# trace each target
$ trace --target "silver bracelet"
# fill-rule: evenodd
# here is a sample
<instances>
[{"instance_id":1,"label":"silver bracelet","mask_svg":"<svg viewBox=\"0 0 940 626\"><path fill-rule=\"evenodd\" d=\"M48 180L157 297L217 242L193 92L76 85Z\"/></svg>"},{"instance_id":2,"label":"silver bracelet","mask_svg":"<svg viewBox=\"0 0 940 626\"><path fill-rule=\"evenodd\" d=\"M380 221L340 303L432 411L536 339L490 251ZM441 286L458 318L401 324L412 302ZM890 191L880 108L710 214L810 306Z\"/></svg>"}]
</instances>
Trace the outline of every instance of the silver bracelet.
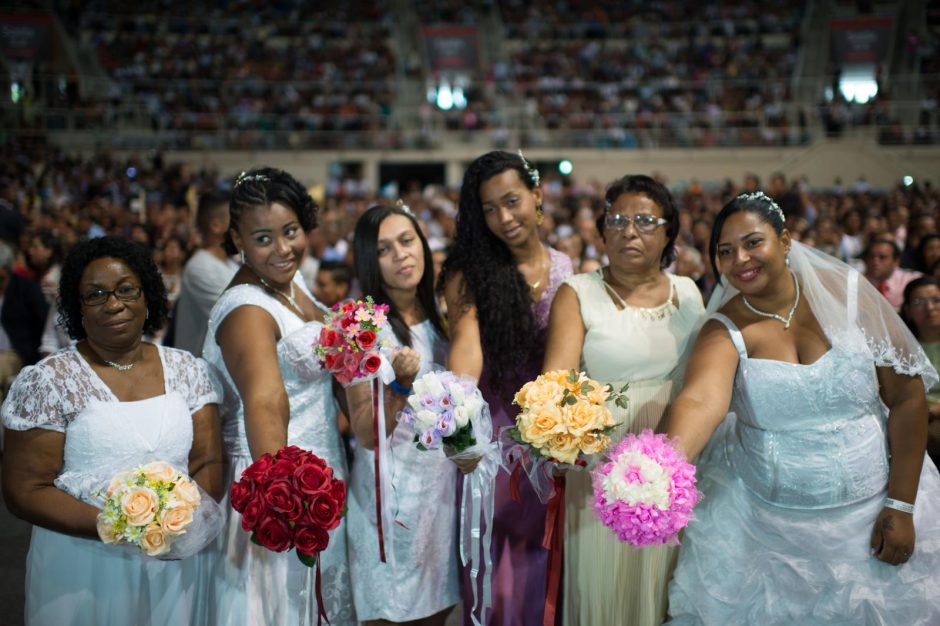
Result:
<instances>
[{"instance_id":1,"label":"silver bracelet","mask_svg":"<svg viewBox=\"0 0 940 626\"><path fill-rule=\"evenodd\" d=\"M885 501L884 507L893 509L913 515L915 508L913 504L891 498L887 498Z\"/></svg>"}]
</instances>

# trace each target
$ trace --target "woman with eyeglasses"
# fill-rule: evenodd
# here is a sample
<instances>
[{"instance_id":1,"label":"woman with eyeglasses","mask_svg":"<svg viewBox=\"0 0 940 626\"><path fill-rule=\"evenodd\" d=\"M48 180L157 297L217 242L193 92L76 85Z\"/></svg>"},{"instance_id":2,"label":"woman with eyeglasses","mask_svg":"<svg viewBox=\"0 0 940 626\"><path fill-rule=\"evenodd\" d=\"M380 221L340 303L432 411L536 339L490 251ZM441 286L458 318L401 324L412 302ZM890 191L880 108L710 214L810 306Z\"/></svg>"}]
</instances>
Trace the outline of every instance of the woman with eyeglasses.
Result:
<instances>
[{"instance_id":1,"label":"woman with eyeglasses","mask_svg":"<svg viewBox=\"0 0 940 626\"><path fill-rule=\"evenodd\" d=\"M940 280L931 276L924 276L909 283L905 288L902 315L935 368L940 368ZM927 451L936 465L940 466L940 382L929 389L926 394L929 420Z\"/></svg>"},{"instance_id":2,"label":"woman with eyeglasses","mask_svg":"<svg viewBox=\"0 0 940 626\"><path fill-rule=\"evenodd\" d=\"M630 174L612 183L606 193L606 213L596 221L605 243L609 264L595 271L570 277L559 289L552 307L544 371L581 368L591 378L611 384L618 391L627 383L628 407L624 410L611 403L609 407L618 426L611 434L613 444L627 433L656 428L668 403L677 391L683 357L704 312L701 296L692 279L667 273L664 269L674 259L680 212L668 189L648 176ZM565 624L604 624L659 625L666 616L667 585L675 560L675 548L667 546L636 550L617 543L611 532L596 519L591 509L593 494L589 472L568 472L566 490L563 611Z\"/></svg>"},{"instance_id":3,"label":"woman with eyeglasses","mask_svg":"<svg viewBox=\"0 0 940 626\"><path fill-rule=\"evenodd\" d=\"M104 544L98 537L96 518L103 503L102 494L115 474L155 461L163 461L190 475L205 492L200 507L219 507L213 500L222 496L222 450L217 408L219 400L204 362L187 352L142 341L143 334L159 329L167 313L166 289L150 254L143 246L118 238L102 237L78 243L64 262L58 289L63 323L76 343L21 371L1 409L6 441L3 458L3 491L6 504L14 514L34 525L27 564L25 617L27 624L205 624L210 562L204 553L180 560L166 561L146 557L133 547ZM189 527L187 534L199 532L205 545L221 530L218 523L214 528ZM221 510L215 510L215 518L221 523Z\"/></svg>"}]
</instances>

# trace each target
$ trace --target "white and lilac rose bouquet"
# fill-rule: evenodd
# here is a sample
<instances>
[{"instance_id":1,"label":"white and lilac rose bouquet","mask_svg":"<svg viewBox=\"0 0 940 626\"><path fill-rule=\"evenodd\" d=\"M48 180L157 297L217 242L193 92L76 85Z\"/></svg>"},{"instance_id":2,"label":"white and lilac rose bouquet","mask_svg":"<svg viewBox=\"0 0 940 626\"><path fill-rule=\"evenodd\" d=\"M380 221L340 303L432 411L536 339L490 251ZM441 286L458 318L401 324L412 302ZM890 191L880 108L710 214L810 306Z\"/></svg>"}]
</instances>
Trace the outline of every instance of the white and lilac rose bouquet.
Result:
<instances>
[{"instance_id":1,"label":"white and lilac rose bouquet","mask_svg":"<svg viewBox=\"0 0 940 626\"><path fill-rule=\"evenodd\" d=\"M472 418L479 416L486 405L479 390L473 381L448 371L432 371L416 380L406 406L401 413L400 419L415 429L415 441L421 450L434 450L443 445L458 453L476 445Z\"/></svg>"}]
</instances>

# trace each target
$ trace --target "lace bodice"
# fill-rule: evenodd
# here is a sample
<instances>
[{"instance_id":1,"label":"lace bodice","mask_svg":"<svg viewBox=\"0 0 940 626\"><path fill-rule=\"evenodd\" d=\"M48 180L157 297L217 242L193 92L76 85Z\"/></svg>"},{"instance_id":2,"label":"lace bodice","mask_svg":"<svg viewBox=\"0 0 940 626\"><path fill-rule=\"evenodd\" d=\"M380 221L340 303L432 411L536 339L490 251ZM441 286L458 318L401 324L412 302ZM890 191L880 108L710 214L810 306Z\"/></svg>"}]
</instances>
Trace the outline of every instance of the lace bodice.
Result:
<instances>
[{"instance_id":1,"label":"lace bodice","mask_svg":"<svg viewBox=\"0 0 940 626\"><path fill-rule=\"evenodd\" d=\"M749 489L763 499L778 505L795 508L823 508L855 502L880 492L886 484L888 467L885 428L876 370L871 353L863 350L852 351L843 344L836 344L813 364L800 364L748 357L742 335L734 323L724 315L716 314L715 318L727 327L739 355L731 409L737 415L736 430L728 450L729 459Z\"/></svg>"},{"instance_id":2,"label":"lace bodice","mask_svg":"<svg viewBox=\"0 0 940 626\"><path fill-rule=\"evenodd\" d=\"M668 377L676 368L689 346L704 314L704 307L700 293L691 278L669 275L671 290L678 302L676 307L672 297L660 306L652 308L626 307L618 308L608 294L603 281L601 270L572 276L565 281L577 294L585 332L582 354L582 367L590 377L603 381L659 380Z\"/></svg>"},{"instance_id":3,"label":"lace bodice","mask_svg":"<svg viewBox=\"0 0 940 626\"><path fill-rule=\"evenodd\" d=\"M220 348L215 340L216 332L227 315L241 306L256 306L266 311L277 323L281 336L277 344L278 363L290 404L290 419L288 425L288 443L311 451L324 458L341 478L345 478L345 462L342 456L342 445L336 425L337 410L333 396L331 374L319 368L313 351L323 325L319 322L304 322L282 303L254 285L239 285L225 291L210 313L210 319L203 354L212 372L221 382L223 389L222 417L223 435L227 453L233 456L250 456L241 397L225 365ZM323 308L301 284L297 283L316 304Z\"/></svg>"},{"instance_id":4,"label":"lace bodice","mask_svg":"<svg viewBox=\"0 0 940 626\"><path fill-rule=\"evenodd\" d=\"M51 355L36 365L24 369L3 406L3 422L6 427L17 430L39 428L64 432L66 436L63 454L63 469L54 484L75 497L92 504L100 504L98 491L118 472L152 461L165 461L186 472L193 437L192 414L207 404L218 402L218 395L211 382L205 362L184 351L158 346L163 367L165 393L148 399L126 402L119 401L75 348L71 347Z\"/></svg>"}]
</instances>

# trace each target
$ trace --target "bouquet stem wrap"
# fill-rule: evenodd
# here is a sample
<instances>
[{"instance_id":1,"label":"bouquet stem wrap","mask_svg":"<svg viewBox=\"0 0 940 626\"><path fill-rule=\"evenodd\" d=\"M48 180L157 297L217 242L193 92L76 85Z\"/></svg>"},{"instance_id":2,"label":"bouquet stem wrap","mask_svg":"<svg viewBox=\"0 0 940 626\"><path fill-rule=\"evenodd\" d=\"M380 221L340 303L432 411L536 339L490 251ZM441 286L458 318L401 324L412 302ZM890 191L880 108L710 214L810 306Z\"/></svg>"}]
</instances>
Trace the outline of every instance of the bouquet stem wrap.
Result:
<instances>
[{"instance_id":1,"label":"bouquet stem wrap","mask_svg":"<svg viewBox=\"0 0 940 626\"><path fill-rule=\"evenodd\" d=\"M462 566L468 567L473 589L473 607L470 615L473 626L482 626L492 602L492 560L491 553L495 492L494 486L496 475L502 465L499 444L492 439L492 422L487 410L483 415L470 417L474 433L479 443L449 457L453 459L464 459L481 458L474 471L463 476L463 488L460 513L460 555ZM477 584L482 571L482 584Z\"/></svg>"},{"instance_id":2,"label":"bouquet stem wrap","mask_svg":"<svg viewBox=\"0 0 940 626\"><path fill-rule=\"evenodd\" d=\"M389 545L393 545L394 523L390 504L387 497L382 496L391 492L391 477L388 469L389 455L389 450L385 417L384 398L384 383L377 378L371 380L372 390L373 433L375 441L374 451L374 464L376 503L376 513L378 541L381 562L388 562L394 566L394 555L393 550L386 551L386 538Z\"/></svg>"},{"instance_id":3,"label":"bouquet stem wrap","mask_svg":"<svg viewBox=\"0 0 940 626\"><path fill-rule=\"evenodd\" d=\"M546 581L546 597L543 618L543 626L554 626L557 609L563 560L565 505L565 488L566 482L564 476L553 477L554 495L549 499L542 546L549 551L548 566Z\"/></svg>"}]
</instances>

